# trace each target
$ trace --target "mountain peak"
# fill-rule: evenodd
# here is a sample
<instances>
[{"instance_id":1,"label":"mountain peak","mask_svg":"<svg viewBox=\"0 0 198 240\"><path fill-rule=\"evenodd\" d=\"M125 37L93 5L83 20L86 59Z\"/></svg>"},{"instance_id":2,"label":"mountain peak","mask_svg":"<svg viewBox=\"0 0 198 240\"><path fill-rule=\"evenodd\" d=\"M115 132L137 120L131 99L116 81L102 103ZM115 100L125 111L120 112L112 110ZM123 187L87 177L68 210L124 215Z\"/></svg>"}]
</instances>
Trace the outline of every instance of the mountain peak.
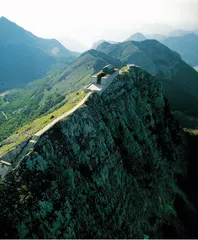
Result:
<instances>
[{"instance_id":1,"label":"mountain peak","mask_svg":"<svg viewBox=\"0 0 198 240\"><path fill-rule=\"evenodd\" d=\"M143 41L147 39L142 33L138 32L134 34L129 37L126 41Z\"/></svg>"},{"instance_id":2,"label":"mountain peak","mask_svg":"<svg viewBox=\"0 0 198 240\"><path fill-rule=\"evenodd\" d=\"M9 21L6 17L2 16L1 15L0 20Z\"/></svg>"},{"instance_id":3,"label":"mountain peak","mask_svg":"<svg viewBox=\"0 0 198 240\"><path fill-rule=\"evenodd\" d=\"M6 18L7 17L2 16L1 18L0 16L0 23L9 24L13 24L17 26L17 24L13 22ZM18 25L18 27L19 27L19 26Z\"/></svg>"},{"instance_id":4,"label":"mountain peak","mask_svg":"<svg viewBox=\"0 0 198 240\"><path fill-rule=\"evenodd\" d=\"M101 40L98 41L93 43L92 48L93 49L97 49L98 47L99 46L104 43L107 44L115 44L118 42L114 41L109 41L101 39Z\"/></svg>"}]
</instances>

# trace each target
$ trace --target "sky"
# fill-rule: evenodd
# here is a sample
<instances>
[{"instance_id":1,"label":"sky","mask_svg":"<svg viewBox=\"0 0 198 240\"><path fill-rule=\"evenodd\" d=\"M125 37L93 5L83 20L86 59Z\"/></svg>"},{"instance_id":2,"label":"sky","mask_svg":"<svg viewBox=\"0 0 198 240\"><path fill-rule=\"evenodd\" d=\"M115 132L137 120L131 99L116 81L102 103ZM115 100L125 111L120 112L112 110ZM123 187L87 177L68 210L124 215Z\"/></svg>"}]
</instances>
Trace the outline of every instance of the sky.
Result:
<instances>
[{"instance_id":1,"label":"sky","mask_svg":"<svg viewBox=\"0 0 198 240\"><path fill-rule=\"evenodd\" d=\"M0 15L5 17L21 26L27 30L40 37L62 39L68 37L77 40L89 48L97 40L102 39L120 41L124 40L130 35L135 32L142 29L145 31L149 29L148 25L162 22L167 29L170 24L173 28L194 29L198 29L198 0L97 0L0 0ZM162 30L161 24L158 28L151 29L151 31L158 31Z\"/></svg>"}]
</instances>

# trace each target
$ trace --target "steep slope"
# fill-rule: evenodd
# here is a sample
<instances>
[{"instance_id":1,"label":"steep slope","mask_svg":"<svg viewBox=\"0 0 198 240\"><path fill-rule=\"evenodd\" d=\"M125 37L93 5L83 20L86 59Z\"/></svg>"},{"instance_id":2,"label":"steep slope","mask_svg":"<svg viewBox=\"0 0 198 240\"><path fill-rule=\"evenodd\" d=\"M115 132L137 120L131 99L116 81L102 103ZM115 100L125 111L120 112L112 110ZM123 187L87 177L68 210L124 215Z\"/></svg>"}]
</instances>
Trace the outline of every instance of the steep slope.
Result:
<instances>
[{"instance_id":1,"label":"steep slope","mask_svg":"<svg viewBox=\"0 0 198 240\"><path fill-rule=\"evenodd\" d=\"M171 238L196 237L197 214L193 209L187 198L178 187L176 181L176 175L183 174L185 149L182 132L178 123L171 114L167 100L163 95L160 81L140 68L132 67L116 78L108 88L100 96L95 93L91 95L85 104L71 115L59 122L51 129L43 134L33 150L24 158L19 167L7 176L8 182L0 185L1 196L0 205L2 212L0 216L1 238L62 238L130 238L134 239L147 237L154 238ZM180 210L187 209L186 218L190 223L185 226Z\"/></svg>"},{"instance_id":2,"label":"steep slope","mask_svg":"<svg viewBox=\"0 0 198 240\"><path fill-rule=\"evenodd\" d=\"M60 69L55 71L51 71L45 78L35 81L29 84L22 89L13 90L3 96L0 96L0 142L5 139L17 129L31 122L35 119L43 115L53 111L67 103L68 99L75 96L72 95L82 91L83 87L88 84L90 75L98 71L107 64L111 64L119 68L120 68L120 61L103 53L93 50L89 50L83 54L73 62L65 69ZM7 120L4 115L5 113L7 117Z\"/></svg>"},{"instance_id":3,"label":"steep slope","mask_svg":"<svg viewBox=\"0 0 198 240\"><path fill-rule=\"evenodd\" d=\"M103 67L108 64L111 64L116 67L119 68L121 67L121 63L120 60L93 49L84 53L69 66L59 79L59 82L63 81L63 80L68 78L68 76L73 77L71 78L76 80L77 76L81 76L82 80L86 75L89 77L94 73L98 71ZM74 88L76 84L80 86L81 82L75 80L75 84L73 86ZM86 70L90 69L89 70L89 71ZM88 80L88 79L89 78L85 79Z\"/></svg>"},{"instance_id":4,"label":"steep slope","mask_svg":"<svg viewBox=\"0 0 198 240\"><path fill-rule=\"evenodd\" d=\"M180 120L185 126L192 127L198 127L198 123L197 119L187 117L191 115L197 118L198 114L197 108L198 100L198 73L191 67L183 61L178 53L172 51L162 44L155 40L147 40L142 42L126 42L120 43L113 45L104 43L99 46L98 50L117 58L121 60L122 64L132 63L140 66L152 74L160 78L163 83L165 91L170 103L173 110L178 111L177 114Z\"/></svg>"},{"instance_id":5,"label":"steep slope","mask_svg":"<svg viewBox=\"0 0 198 240\"><path fill-rule=\"evenodd\" d=\"M130 36L126 41L143 41L147 39L143 34L138 32L139 33L136 33Z\"/></svg>"},{"instance_id":6,"label":"steep slope","mask_svg":"<svg viewBox=\"0 0 198 240\"><path fill-rule=\"evenodd\" d=\"M0 75L0 93L8 89L13 88L20 87L27 83L31 81L45 76L45 75L55 64L60 63L67 64L76 58L76 54L73 53L61 45L57 40L53 39L45 39L39 38L35 36L31 33L18 26L14 23L10 21L3 17L1 17L0 20L0 66L1 70Z\"/></svg>"},{"instance_id":7,"label":"steep slope","mask_svg":"<svg viewBox=\"0 0 198 240\"><path fill-rule=\"evenodd\" d=\"M170 37L164 40L163 43L165 45L171 49L178 52L181 56L183 60L187 62L189 65L193 66L193 67L198 65L198 37L196 34L192 33L190 34L178 37Z\"/></svg>"}]
</instances>

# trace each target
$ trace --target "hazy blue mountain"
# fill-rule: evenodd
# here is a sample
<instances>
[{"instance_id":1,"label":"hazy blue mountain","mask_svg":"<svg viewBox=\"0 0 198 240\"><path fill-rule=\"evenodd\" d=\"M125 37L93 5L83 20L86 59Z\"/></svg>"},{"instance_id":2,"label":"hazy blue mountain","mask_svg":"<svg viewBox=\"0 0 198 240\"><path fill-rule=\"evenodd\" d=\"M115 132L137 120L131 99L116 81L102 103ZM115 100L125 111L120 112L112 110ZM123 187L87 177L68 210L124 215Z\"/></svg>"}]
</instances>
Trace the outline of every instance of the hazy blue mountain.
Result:
<instances>
[{"instance_id":1,"label":"hazy blue mountain","mask_svg":"<svg viewBox=\"0 0 198 240\"><path fill-rule=\"evenodd\" d=\"M182 29L176 29L178 30L171 31L168 35L168 37L181 37L189 34L193 32L189 31L186 31Z\"/></svg>"},{"instance_id":2,"label":"hazy blue mountain","mask_svg":"<svg viewBox=\"0 0 198 240\"><path fill-rule=\"evenodd\" d=\"M188 116L192 115L198 118L198 72L182 60L179 54L171 50L159 42L155 40L148 40L141 42L137 42L131 41L115 44L103 43L96 49L114 57L120 59L123 65L130 64L135 64L143 68L150 73L158 77L163 83L164 89L173 110L178 112L182 114L181 121L185 126L196 127L198 126L198 121L191 121Z\"/></svg>"},{"instance_id":3,"label":"hazy blue mountain","mask_svg":"<svg viewBox=\"0 0 198 240\"><path fill-rule=\"evenodd\" d=\"M161 34L147 34L146 37L148 39L154 39L160 41L160 42L166 39L166 36L165 36Z\"/></svg>"},{"instance_id":4,"label":"hazy blue mountain","mask_svg":"<svg viewBox=\"0 0 198 240\"><path fill-rule=\"evenodd\" d=\"M138 32L132 35L127 39L125 40L128 41L142 41L146 40L146 37L141 33Z\"/></svg>"},{"instance_id":5,"label":"hazy blue mountain","mask_svg":"<svg viewBox=\"0 0 198 240\"><path fill-rule=\"evenodd\" d=\"M1 17L0 20L0 82L0 93L8 89L13 88L20 87L29 82L38 78L44 77L47 72L56 64L67 64L77 57L78 54L72 52L67 49L55 39L45 39L39 38L14 23L3 17Z\"/></svg>"},{"instance_id":6,"label":"hazy blue mountain","mask_svg":"<svg viewBox=\"0 0 198 240\"><path fill-rule=\"evenodd\" d=\"M190 34L179 37L171 37L164 40L163 43L164 44L171 49L178 52L182 57L182 59L188 63L189 65L193 66L193 67L198 65L198 37L196 34L192 33Z\"/></svg>"},{"instance_id":7,"label":"hazy blue mountain","mask_svg":"<svg viewBox=\"0 0 198 240\"><path fill-rule=\"evenodd\" d=\"M93 44L91 48L92 49L97 49L97 48L101 43L106 42L110 43L111 44L115 44L118 42L114 41L109 41L101 39L101 40L98 41L93 43Z\"/></svg>"},{"instance_id":8,"label":"hazy blue mountain","mask_svg":"<svg viewBox=\"0 0 198 240\"><path fill-rule=\"evenodd\" d=\"M158 23L155 23L151 24L145 24L137 29L136 31L139 32L141 32L145 34L151 34L156 33L164 35L167 35L168 34L175 29L173 26L166 24Z\"/></svg>"}]
</instances>

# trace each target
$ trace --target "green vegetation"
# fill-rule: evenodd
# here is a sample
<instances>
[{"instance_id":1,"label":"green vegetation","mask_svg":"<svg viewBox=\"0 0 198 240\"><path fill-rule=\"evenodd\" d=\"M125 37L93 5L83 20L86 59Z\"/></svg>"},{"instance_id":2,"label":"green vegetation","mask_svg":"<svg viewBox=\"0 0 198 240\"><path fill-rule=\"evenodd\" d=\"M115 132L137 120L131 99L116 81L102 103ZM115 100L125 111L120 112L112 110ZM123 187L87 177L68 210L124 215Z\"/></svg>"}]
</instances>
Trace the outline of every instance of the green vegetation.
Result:
<instances>
[{"instance_id":1,"label":"green vegetation","mask_svg":"<svg viewBox=\"0 0 198 240\"><path fill-rule=\"evenodd\" d=\"M85 97L86 93L82 92L80 93L75 93L71 94L68 98L68 102L58 109L37 119L30 123L25 125L22 127L16 130L14 134L13 134L2 143L2 147L0 149L0 154L2 154L6 152L12 148L26 139L27 139L37 132L43 128L49 123L51 122L58 117L72 109L75 106Z\"/></svg>"},{"instance_id":2,"label":"green vegetation","mask_svg":"<svg viewBox=\"0 0 198 240\"><path fill-rule=\"evenodd\" d=\"M55 72L50 74L46 78L33 82L29 84L23 89L18 89L10 91L9 93L2 97L0 97L0 141L2 141L12 134L16 130L33 121L41 116L51 113L60 108L68 102L74 94L81 90L88 81L89 72L84 72L79 74L79 76L72 75L68 76L67 82L66 80L58 82L60 77L60 73ZM5 113L8 119L6 119L2 112ZM77 81L75 84L75 76Z\"/></svg>"},{"instance_id":3,"label":"green vegetation","mask_svg":"<svg viewBox=\"0 0 198 240\"><path fill-rule=\"evenodd\" d=\"M188 132L188 135L194 136L198 136L198 129L194 129L184 128L184 130L187 134Z\"/></svg>"},{"instance_id":4,"label":"green vegetation","mask_svg":"<svg viewBox=\"0 0 198 240\"><path fill-rule=\"evenodd\" d=\"M0 97L0 145L4 149L0 151L5 151L27 138L58 116L71 109L83 96L83 94L79 94L89 81L89 77L106 65L109 64L119 67L120 61L95 50L91 50L83 54L71 64L67 67L54 67L45 78L31 82L22 89L18 89L12 90ZM5 114L7 116L6 120Z\"/></svg>"}]
</instances>

